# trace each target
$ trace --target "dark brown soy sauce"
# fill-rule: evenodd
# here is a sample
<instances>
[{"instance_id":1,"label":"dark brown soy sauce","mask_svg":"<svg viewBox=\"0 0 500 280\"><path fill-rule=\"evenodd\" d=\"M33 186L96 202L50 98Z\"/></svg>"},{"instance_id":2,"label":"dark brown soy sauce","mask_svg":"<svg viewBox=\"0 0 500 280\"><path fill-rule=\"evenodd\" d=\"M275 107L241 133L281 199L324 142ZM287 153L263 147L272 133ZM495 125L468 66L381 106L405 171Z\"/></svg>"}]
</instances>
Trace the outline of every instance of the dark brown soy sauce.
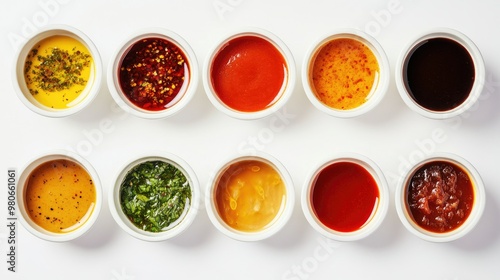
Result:
<instances>
[{"instance_id":1,"label":"dark brown soy sauce","mask_svg":"<svg viewBox=\"0 0 500 280\"><path fill-rule=\"evenodd\" d=\"M473 85L475 77L474 63L470 54L461 44L453 40L445 38L433 38L423 42L415 47L406 59L405 65L404 77L405 85L412 98L421 106L427 109L437 111L447 111L457 107L465 101L469 95Z\"/></svg>"}]
</instances>

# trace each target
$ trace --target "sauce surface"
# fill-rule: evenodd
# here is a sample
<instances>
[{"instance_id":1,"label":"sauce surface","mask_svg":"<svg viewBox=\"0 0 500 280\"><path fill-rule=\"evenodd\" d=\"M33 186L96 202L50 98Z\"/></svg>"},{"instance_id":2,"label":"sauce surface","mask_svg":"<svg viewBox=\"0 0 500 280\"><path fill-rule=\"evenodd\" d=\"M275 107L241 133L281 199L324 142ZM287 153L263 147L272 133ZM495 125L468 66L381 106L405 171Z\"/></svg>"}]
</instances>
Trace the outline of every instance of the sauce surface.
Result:
<instances>
[{"instance_id":1,"label":"sauce surface","mask_svg":"<svg viewBox=\"0 0 500 280\"><path fill-rule=\"evenodd\" d=\"M172 164L161 161L148 161L139 164L132 168L126 175L121 185L120 192L120 201L122 209L132 223L137 227L145 231L154 232L160 232L165 230L181 221L185 212L190 205L189 203L192 197L191 188L187 179L183 172Z\"/></svg>"},{"instance_id":2,"label":"sauce surface","mask_svg":"<svg viewBox=\"0 0 500 280\"><path fill-rule=\"evenodd\" d=\"M474 64L471 56L467 50L460 44L453 40L445 38L434 38L426 41L416 47L407 59L404 79L408 90L414 100L421 106L430 110L441 111L446 111L455 108L464 102L470 94L475 78L475 73Z\"/></svg>"},{"instance_id":3,"label":"sauce surface","mask_svg":"<svg viewBox=\"0 0 500 280\"><path fill-rule=\"evenodd\" d=\"M47 107L58 109L64 109L74 106L80 102L85 96L81 94L84 90L87 84L94 74L94 69L93 60L88 49L78 40L68 36L55 35L44 39L35 45L26 58L24 72L26 84L33 97L41 104Z\"/></svg>"},{"instance_id":4,"label":"sauce surface","mask_svg":"<svg viewBox=\"0 0 500 280\"><path fill-rule=\"evenodd\" d=\"M88 219L94 208L96 200L96 191L92 179L86 170L81 166L73 161L65 160L54 160L45 163L37 167L29 176L26 189L25 198L26 208L31 219L39 226L51 232L58 233L68 232L74 230L83 224Z\"/></svg>"},{"instance_id":5,"label":"sauce surface","mask_svg":"<svg viewBox=\"0 0 500 280\"><path fill-rule=\"evenodd\" d=\"M279 174L273 167L266 163L254 160L246 160L231 165L223 174L215 190L216 207L219 214L226 224L237 230L249 232L254 232L266 228L280 212L284 207L286 196L286 190L283 182Z\"/></svg>"},{"instance_id":6,"label":"sauce surface","mask_svg":"<svg viewBox=\"0 0 500 280\"><path fill-rule=\"evenodd\" d=\"M363 167L355 163L347 162L338 162L330 165L323 169L319 174L313 187L311 196L313 209L318 219L326 226L331 229L342 232L351 232L360 229L367 222L376 209L379 198L379 192L376 182L370 173Z\"/></svg>"},{"instance_id":7,"label":"sauce surface","mask_svg":"<svg viewBox=\"0 0 500 280\"><path fill-rule=\"evenodd\" d=\"M262 38L254 36L243 36L229 41L215 56L211 70L211 82L216 93L222 102L234 110L245 112L250 112L261 111L272 105L278 100L283 87L287 79L287 66L284 57L276 47L268 41Z\"/></svg>"},{"instance_id":8,"label":"sauce surface","mask_svg":"<svg viewBox=\"0 0 500 280\"><path fill-rule=\"evenodd\" d=\"M433 232L448 232L460 226L466 220L470 213L474 202L474 193L471 180L465 171L457 165L448 162L434 161L426 164L416 171L412 178L407 190L407 202L412 215L415 222L423 228Z\"/></svg>"},{"instance_id":9,"label":"sauce surface","mask_svg":"<svg viewBox=\"0 0 500 280\"><path fill-rule=\"evenodd\" d=\"M171 107L182 95L189 82L189 66L185 55L179 47L170 41L160 38L145 38L135 43L127 53L123 59L119 71L119 75L120 87L130 102L143 109L151 111L159 111Z\"/></svg>"},{"instance_id":10,"label":"sauce surface","mask_svg":"<svg viewBox=\"0 0 500 280\"><path fill-rule=\"evenodd\" d=\"M357 108L366 102L372 90L377 87L379 76L379 64L374 54L369 47L359 41L353 39L343 38L332 40L320 48L313 62L311 77L315 93L318 99L324 104L335 109L346 110Z\"/></svg>"}]
</instances>

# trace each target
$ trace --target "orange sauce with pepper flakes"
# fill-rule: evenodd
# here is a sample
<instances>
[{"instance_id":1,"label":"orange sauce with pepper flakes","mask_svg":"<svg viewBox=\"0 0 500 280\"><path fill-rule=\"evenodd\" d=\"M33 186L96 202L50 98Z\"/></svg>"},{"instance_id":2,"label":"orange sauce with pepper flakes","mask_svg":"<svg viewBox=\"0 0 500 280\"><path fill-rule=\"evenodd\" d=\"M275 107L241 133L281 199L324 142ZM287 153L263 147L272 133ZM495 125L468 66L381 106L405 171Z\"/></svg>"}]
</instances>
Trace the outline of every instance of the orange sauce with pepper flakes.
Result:
<instances>
[{"instance_id":1,"label":"orange sauce with pepper flakes","mask_svg":"<svg viewBox=\"0 0 500 280\"><path fill-rule=\"evenodd\" d=\"M93 211L96 200L96 192L92 179L86 170L81 166L73 161L65 160L54 160L42 164L35 169L30 175L25 195L25 202L30 218L38 225L46 230L56 233L62 233L71 231L77 228L84 223Z\"/></svg>"},{"instance_id":2,"label":"orange sauce with pepper flakes","mask_svg":"<svg viewBox=\"0 0 500 280\"><path fill-rule=\"evenodd\" d=\"M335 109L347 110L356 108L365 103L372 89L376 87L378 80L379 67L377 59L368 46L354 39L343 38L333 40L324 45L317 53L312 66L312 81L317 98L324 104Z\"/></svg>"}]
</instances>

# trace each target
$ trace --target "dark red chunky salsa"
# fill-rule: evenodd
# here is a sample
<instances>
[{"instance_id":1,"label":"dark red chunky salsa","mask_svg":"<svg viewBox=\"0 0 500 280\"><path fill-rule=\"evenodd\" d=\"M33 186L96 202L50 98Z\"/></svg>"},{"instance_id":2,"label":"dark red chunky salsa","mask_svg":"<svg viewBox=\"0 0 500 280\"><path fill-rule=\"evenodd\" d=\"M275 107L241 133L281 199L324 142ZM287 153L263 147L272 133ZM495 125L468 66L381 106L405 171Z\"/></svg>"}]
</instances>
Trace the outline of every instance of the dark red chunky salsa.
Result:
<instances>
[{"instance_id":1,"label":"dark red chunky salsa","mask_svg":"<svg viewBox=\"0 0 500 280\"><path fill-rule=\"evenodd\" d=\"M120 87L129 100L137 106L145 110L156 111L162 110L172 105L171 102L179 93L184 83L188 83L189 75L189 66L185 55L179 47L170 41L160 38L145 38L135 43L126 54L121 63L119 70L119 75Z\"/></svg>"},{"instance_id":2,"label":"dark red chunky salsa","mask_svg":"<svg viewBox=\"0 0 500 280\"><path fill-rule=\"evenodd\" d=\"M414 220L417 224L426 230L439 233L452 231L464 223L471 211L474 200L474 193L472 183L467 172L457 165L449 162L441 161L434 161L425 164L417 170L411 179L407 191L407 201L409 209Z\"/></svg>"}]
</instances>

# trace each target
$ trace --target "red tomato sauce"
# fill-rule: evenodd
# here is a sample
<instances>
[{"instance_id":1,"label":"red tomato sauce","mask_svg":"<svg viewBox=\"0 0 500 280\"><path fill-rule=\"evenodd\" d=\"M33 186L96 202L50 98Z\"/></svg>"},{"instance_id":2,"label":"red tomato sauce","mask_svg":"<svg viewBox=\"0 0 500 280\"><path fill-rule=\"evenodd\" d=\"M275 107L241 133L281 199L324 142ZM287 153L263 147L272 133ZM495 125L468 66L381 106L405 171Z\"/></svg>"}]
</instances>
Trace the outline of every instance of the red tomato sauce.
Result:
<instances>
[{"instance_id":1,"label":"red tomato sauce","mask_svg":"<svg viewBox=\"0 0 500 280\"><path fill-rule=\"evenodd\" d=\"M287 77L287 66L284 57L274 45L265 39L255 36L242 36L229 41L215 56L211 70L211 82L214 89L221 101L234 110L245 112L251 112L260 111L275 103L283 85Z\"/></svg>"},{"instance_id":2,"label":"red tomato sauce","mask_svg":"<svg viewBox=\"0 0 500 280\"><path fill-rule=\"evenodd\" d=\"M319 174L312 190L312 206L317 217L324 225L333 230L344 232L351 232L360 229L367 222L376 206L379 196L379 191L376 182L370 173L363 167L355 163L347 162L338 162L330 165L322 170Z\"/></svg>"}]
</instances>

